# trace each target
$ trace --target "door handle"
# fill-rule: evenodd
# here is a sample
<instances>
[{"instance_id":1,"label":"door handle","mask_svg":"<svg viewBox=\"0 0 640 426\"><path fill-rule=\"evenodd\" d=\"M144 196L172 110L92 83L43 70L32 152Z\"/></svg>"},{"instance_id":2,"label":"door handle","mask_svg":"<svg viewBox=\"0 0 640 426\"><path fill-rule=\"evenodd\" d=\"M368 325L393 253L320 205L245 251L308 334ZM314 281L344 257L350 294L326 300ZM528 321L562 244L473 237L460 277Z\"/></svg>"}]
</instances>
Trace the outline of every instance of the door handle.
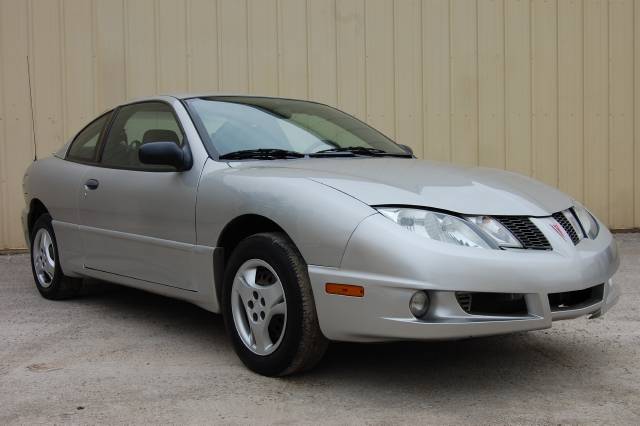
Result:
<instances>
[{"instance_id":1,"label":"door handle","mask_svg":"<svg viewBox=\"0 0 640 426\"><path fill-rule=\"evenodd\" d=\"M90 179L85 182L85 189L88 190L94 190L98 188L99 184L98 180L94 179Z\"/></svg>"}]
</instances>

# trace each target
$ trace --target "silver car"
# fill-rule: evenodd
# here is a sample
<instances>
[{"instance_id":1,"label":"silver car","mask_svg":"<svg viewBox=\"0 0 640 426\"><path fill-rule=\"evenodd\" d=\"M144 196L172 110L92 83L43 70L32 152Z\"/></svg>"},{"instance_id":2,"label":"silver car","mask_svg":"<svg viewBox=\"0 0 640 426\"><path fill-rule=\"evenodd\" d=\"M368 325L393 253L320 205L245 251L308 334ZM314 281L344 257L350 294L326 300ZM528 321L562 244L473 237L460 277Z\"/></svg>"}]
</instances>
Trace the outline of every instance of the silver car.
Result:
<instances>
[{"instance_id":1,"label":"silver car","mask_svg":"<svg viewBox=\"0 0 640 426\"><path fill-rule=\"evenodd\" d=\"M309 369L321 359L329 341L367 342L465 338L548 328L554 320L601 315L617 301L618 293L611 279L619 264L615 241L607 228L579 203L555 189L521 175L492 169L457 166L416 159L407 146L401 146L352 116L320 103L265 97L218 95L156 96L122 105L96 118L51 157L34 162L25 173L23 224L38 290L47 299L61 299L77 294L85 277L101 279L192 302L208 311L221 313L238 356L253 371L274 377Z\"/></svg>"}]
</instances>

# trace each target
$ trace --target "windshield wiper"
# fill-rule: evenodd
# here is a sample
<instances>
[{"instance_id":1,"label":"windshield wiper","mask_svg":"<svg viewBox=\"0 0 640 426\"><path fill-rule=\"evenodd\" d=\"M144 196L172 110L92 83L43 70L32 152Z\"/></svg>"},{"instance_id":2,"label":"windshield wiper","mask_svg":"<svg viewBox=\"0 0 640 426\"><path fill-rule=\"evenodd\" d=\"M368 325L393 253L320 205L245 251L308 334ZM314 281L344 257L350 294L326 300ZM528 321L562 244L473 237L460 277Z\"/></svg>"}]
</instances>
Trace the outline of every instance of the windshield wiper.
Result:
<instances>
[{"instance_id":1,"label":"windshield wiper","mask_svg":"<svg viewBox=\"0 0 640 426\"><path fill-rule=\"evenodd\" d=\"M336 154L348 154L368 156L382 156L405 157L411 157L411 154L395 153L390 153L386 151L374 148L365 147L359 146L352 146L348 147L331 148L319 151L309 154L310 157L321 156Z\"/></svg>"},{"instance_id":2,"label":"windshield wiper","mask_svg":"<svg viewBox=\"0 0 640 426\"><path fill-rule=\"evenodd\" d=\"M301 158L305 156L304 154L294 151L280 149L262 148L260 149L249 149L230 152L219 156L220 159L238 160L241 159L265 159L269 160L274 159Z\"/></svg>"}]
</instances>

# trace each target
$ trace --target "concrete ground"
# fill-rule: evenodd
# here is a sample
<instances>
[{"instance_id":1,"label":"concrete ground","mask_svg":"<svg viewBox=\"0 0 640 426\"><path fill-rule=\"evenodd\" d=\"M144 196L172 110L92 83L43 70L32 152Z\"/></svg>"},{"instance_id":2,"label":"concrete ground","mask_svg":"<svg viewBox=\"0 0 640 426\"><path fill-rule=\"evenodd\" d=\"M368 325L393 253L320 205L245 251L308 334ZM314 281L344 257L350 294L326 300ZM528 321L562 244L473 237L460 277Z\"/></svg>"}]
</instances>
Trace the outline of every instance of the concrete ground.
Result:
<instances>
[{"instance_id":1,"label":"concrete ground","mask_svg":"<svg viewBox=\"0 0 640 426\"><path fill-rule=\"evenodd\" d=\"M91 282L85 295L72 301L54 302L41 298L35 289L26 255L0 256L0 424L67 423L320 423L540 423L640 424L640 234L617 234L623 261L616 278L624 293L618 305L605 318L594 320L581 319L555 323L553 329L506 336L451 342L372 345L334 344L319 367L309 374L285 379L271 379L258 376L245 369L234 353L224 333L222 318L188 304L105 283Z\"/></svg>"}]
</instances>

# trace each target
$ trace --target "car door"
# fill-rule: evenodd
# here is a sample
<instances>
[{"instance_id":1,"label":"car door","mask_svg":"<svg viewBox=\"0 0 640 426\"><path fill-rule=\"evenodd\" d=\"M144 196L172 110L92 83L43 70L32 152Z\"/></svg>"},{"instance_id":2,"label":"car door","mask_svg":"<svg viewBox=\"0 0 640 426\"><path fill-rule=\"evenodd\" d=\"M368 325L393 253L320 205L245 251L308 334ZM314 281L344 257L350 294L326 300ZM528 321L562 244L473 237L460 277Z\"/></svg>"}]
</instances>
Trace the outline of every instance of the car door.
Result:
<instances>
[{"instance_id":1,"label":"car door","mask_svg":"<svg viewBox=\"0 0 640 426\"><path fill-rule=\"evenodd\" d=\"M159 101L151 101L125 105L118 109L108 132L101 143L98 165L89 168L84 177L84 185L79 203L79 213L85 257L84 263L87 270L115 275L130 279L196 291L196 282L192 276L194 251L196 247L195 209L198 180L205 160L200 149L192 150L174 108L182 106ZM191 170L179 172L170 167L142 164L138 158L138 150L143 144L156 141L173 142L192 152L194 160ZM183 117L187 119L186 112L182 110Z\"/></svg>"}]
</instances>

